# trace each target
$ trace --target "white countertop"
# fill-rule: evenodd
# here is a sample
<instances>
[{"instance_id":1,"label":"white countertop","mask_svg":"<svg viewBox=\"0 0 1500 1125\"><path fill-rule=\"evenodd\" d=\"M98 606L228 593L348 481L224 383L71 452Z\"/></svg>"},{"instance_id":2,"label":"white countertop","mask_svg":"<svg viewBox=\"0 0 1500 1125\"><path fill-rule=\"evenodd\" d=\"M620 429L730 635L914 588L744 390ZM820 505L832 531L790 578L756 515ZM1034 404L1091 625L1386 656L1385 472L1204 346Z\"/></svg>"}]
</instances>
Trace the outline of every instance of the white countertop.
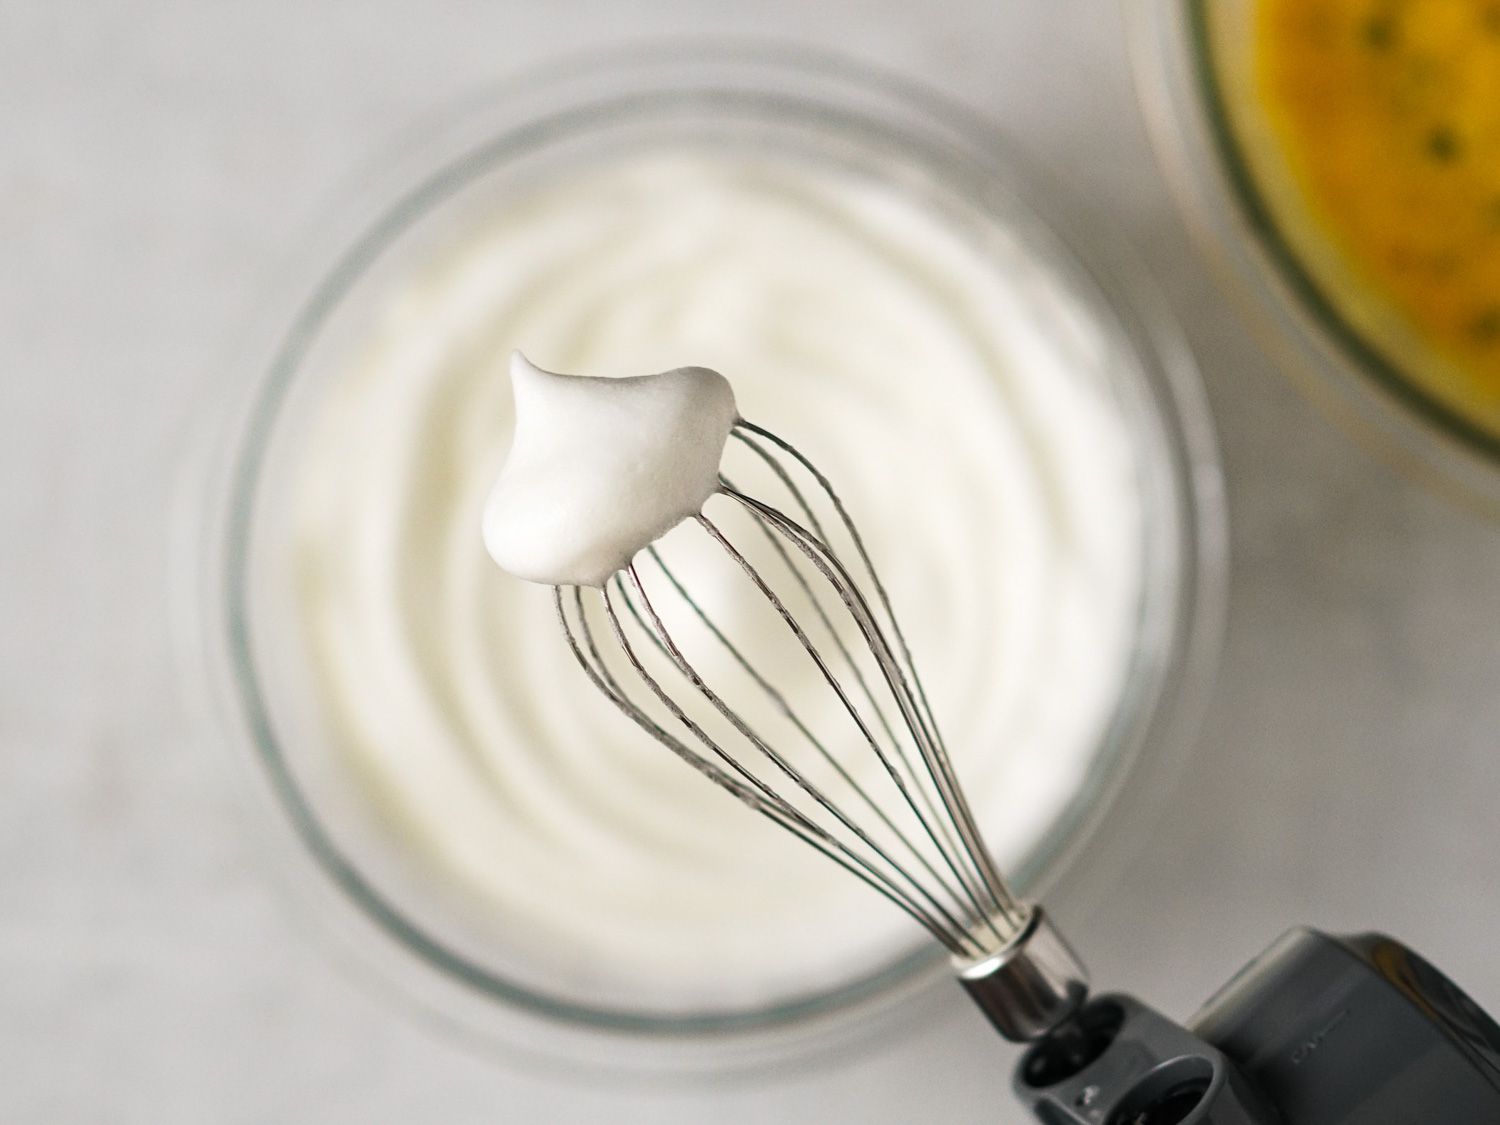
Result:
<instances>
[{"instance_id":1,"label":"white countertop","mask_svg":"<svg viewBox=\"0 0 1500 1125\"><path fill-rule=\"evenodd\" d=\"M1500 996L1500 531L1401 480L1313 412L1263 357L1216 293L1164 191L1136 109L1115 0L962 1L943 9L841 0L715 6L686 0L411 4L13 2L0 19L0 871L0 1116L5 1122L617 1122L1020 1122L1005 1093L1011 1059L958 997L906 1037L821 1069L691 1090L593 1088L506 1066L388 1006L303 936L259 862L219 750L192 738L175 697L166 582L168 505L191 403L229 377L213 368L305 222L352 167L375 156L394 127L525 63L568 47L688 32L768 33L839 49L929 81L1005 124L1031 152L1073 181L1080 201L1112 218L1158 272L1198 351L1222 435L1234 523L1228 651L1202 736L1171 811L1077 937L1098 977L1182 1016L1287 924L1387 929L1419 947L1493 1011Z\"/></svg>"}]
</instances>

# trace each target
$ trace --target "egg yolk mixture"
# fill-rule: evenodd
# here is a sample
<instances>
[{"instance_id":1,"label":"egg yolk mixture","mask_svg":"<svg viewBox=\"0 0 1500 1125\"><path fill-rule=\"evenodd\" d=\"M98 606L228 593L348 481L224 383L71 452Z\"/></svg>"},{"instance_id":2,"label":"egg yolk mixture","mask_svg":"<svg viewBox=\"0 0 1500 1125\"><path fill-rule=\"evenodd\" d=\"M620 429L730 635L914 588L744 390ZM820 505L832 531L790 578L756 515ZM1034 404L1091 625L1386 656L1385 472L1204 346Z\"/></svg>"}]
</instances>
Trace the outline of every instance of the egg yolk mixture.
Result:
<instances>
[{"instance_id":1,"label":"egg yolk mixture","mask_svg":"<svg viewBox=\"0 0 1500 1125\"><path fill-rule=\"evenodd\" d=\"M1442 380L1442 398L1492 433L1500 434L1500 0L1259 0L1254 19L1256 97L1311 217L1351 270L1451 371Z\"/></svg>"}]
</instances>

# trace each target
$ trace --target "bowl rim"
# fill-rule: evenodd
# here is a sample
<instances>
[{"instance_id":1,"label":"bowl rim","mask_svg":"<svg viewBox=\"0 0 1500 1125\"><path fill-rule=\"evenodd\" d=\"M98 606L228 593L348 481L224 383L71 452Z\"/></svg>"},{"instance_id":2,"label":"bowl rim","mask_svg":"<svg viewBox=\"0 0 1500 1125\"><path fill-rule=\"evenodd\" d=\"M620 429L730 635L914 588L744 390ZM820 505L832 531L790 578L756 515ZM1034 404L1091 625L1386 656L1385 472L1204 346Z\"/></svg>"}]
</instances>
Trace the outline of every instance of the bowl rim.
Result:
<instances>
[{"instance_id":1,"label":"bowl rim","mask_svg":"<svg viewBox=\"0 0 1500 1125\"><path fill-rule=\"evenodd\" d=\"M475 968L393 910L324 832L281 755L270 711L255 679L244 587L259 462L276 419L275 406L297 374L297 359L328 311L390 233L440 199L449 176L473 155L464 128L452 137L423 123L415 161L409 152L359 177L336 211L344 219L304 248L287 301L261 315L270 357L253 348L234 364L245 376L238 401L219 411L206 467L196 466L186 567L195 591L184 652L205 688L218 741L253 745L255 754L235 754L261 794L262 836L275 836L280 866L297 868L295 893L378 978L444 1021L500 1038L523 1055L577 1059L575 1044L536 1050L529 1017L581 1034L589 1059L606 1069L727 1070L784 1059L787 1036L834 1045L879 1032L878 1022L849 1018L875 1010L920 1009L920 994L944 974L940 953L920 948L835 991L752 1015L646 1018L546 1000ZM1181 575L1156 683L1133 717L1121 705L1110 726L1136 727L1104 788L1071 803L1063 840L1047 863L1064 869L1091 836L1101 833L1124 788L1141 786L1159 797L1187 744L1211 678L1222 629L1226 519L1216 443L1196 368L1164 302L1128 251L1067 212L1050 187L1021 193L1026 211L1082 265L1134 348L1165 443L1162 451L1173 488L1174 547ZM856 97L903 105L970 148L968 159L1000 160L1025 189L1037 173L1019 177L1017 148L987 121L923 87L845 57L780 45L694 41L585 54L492 88L467 103L488 123L480 132L494 134L493 108L515 92L598 101L597 85L633 80L691 82L748 83L853 118ZM700 1044L663 1065L658 1053L619 1047L632 1036L649 1043ZM507 110L505 128L491 143L539 128L539 119ZM520 1029L495 1026L496 998L528 1017ZM437 978L417 981L410 971L416 961ZM370 199L387 195L371 224ZM1149 732L1154 752L1138 753ZM425 172L412 187L409 169ZM437 122L455 118L451 105ZM442 147L451 159L433 162Z\"/></svg>"},{"instance_id":2,"label":"bowl rim","mask_svg":"<svg viewBox=\"0 0 1500 1125\"><path fill-rule=\"evenodd\" d=\"M1434 395L1348 321L1337 302L1306 268L1256 179L1253 163L1233 125L1217 72L1208 0L1123 0L1136 87L1154 147L1180 211L1224 289L1281 368L1309 398L1380 457L1464 505L1500 519L1500 434L1492 433Z\"/></svg>"}]
</instances>

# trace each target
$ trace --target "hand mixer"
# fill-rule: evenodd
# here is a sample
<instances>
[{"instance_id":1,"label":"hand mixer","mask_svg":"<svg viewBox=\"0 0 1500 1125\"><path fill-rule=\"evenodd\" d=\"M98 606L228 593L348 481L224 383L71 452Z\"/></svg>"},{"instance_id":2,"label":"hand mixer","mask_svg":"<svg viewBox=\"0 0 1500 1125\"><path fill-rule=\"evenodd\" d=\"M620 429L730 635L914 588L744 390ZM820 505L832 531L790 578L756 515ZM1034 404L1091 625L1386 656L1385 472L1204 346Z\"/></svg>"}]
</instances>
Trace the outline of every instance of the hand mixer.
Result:
<instances>
[{"instance_id":1,"label":"hand mixer","mask_svg":"<svg viewBox=\"0 0 1500 1125\"><path fill-rule=\"evenodd\" d=\"M1090 996L1085 968L1040 905L1020 900L1008 889L976 825L885 588L842 500L812 461L776 434L738 418L725 450L746 463L719 476L717 495L674 534L698 539L691 549L721 568L711 592L721 601L734 588L736 627L685 581L663 542L650 544L599 585L553 586L557 616L573 654L593 685L633 722L703 776L839 865L903 911L949 952L959 983L1005 1039L1031 1045L1015 1069L1011 1088L1047 1125L1221 1125L1280 1122L1292 1125L1500 1124L1500 1028L1451 982L1402 944L1377 934L1340 939L1302 928L1286 934L1242 970L1186 1025L1178 1025L1127 995ZM788 680L810 672L831 704L814 715L793 701ZM834 750L852 744L865 759L860 770ZM741 490L734 482L742 471L761 483ZM712 683L703 670L708 653L720 671Z\"/></svg>"}]
</instances>

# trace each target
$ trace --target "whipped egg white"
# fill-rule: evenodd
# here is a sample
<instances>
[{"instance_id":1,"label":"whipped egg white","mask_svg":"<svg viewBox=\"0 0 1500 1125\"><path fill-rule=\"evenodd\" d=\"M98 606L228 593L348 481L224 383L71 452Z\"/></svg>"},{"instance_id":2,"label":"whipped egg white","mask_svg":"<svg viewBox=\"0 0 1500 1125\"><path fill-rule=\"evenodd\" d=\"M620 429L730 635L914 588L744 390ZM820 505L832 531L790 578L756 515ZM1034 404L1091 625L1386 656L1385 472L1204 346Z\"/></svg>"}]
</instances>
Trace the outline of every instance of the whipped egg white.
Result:
<instances>
[{"instance_id":1,"label":"whipped egg white","mask_svg":"<svg viewBox=\"0 0 1500 1125\"><path fill-rule=\"evenodd\" d=\"M614 379L542 371L517 350L509 363L516 421L508 457L486 503L482 530L487 551L501 568L516 577L543 584L597 586L626 565L634 555L700 509L718 487L721 455L737 416L733 392L722 374L698 366Z\"/></svg>"},{"instance_id":2,"label":"whipped egg white","mask_svg":"<svg viewBox=\"0 0 1500 1125\"><path fill-rule=\"evenodd\" d=\"M708 484L708 453L659 511L631 513L599 543L557 539L567 549L534 551L542 515L492 487L505 461L532 462L514 416L545 400L549 376L522 367L514 405L507 359L518 348L543 368L622 378L698 364L734 374L734 396L708 395L714 441L740 411L813 451L857 518L924 675L961 779L1002 869L1026 859L1083 786L1118 705L1136 637L1142 580L1142 498L1130 424L1108 388L1113 351L1058 280L1006 231L983 227L962 199L889 187L808 159L700 150L621 157L516 191L444 252L408 272L333 382L301 463L297 569L312 682L340 760L397 853L474 914L469 947L546 994L630 1010L695 1011L758 1007L867 975L925 939L907 918L853 878L695 775L586 685L559 634L550 591L510 579L488 558L479 527L509 567L546 581L597 582L646 531L683 516ZM611 514L603 491L587 502L594 517Z\"/></svg>"}]
</instances>

